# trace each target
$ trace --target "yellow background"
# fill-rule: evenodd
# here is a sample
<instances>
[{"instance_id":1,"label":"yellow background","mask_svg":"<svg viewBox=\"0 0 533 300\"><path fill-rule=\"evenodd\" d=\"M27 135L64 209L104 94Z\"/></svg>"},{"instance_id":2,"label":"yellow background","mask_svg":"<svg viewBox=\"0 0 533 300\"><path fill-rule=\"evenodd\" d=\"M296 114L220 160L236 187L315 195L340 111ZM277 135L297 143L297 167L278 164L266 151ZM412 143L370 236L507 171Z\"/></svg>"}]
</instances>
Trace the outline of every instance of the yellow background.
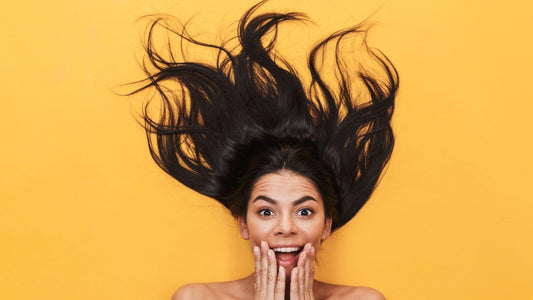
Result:
<instances>
[{"instance_id":1,"label":"yellow background","mask_svg":"<svg viewBox=\"0 0 533 300\"><path fill-rule=\"evenodd\" d=\"M143 97L123 98L112 93L120 84L139 79L140 40L144 27L134 20L147 13L168 12L185 20L192 17L196 32L215 33L236 20L253 1L166 0L160 1L117 0L77 1L8 1L0 11L0 260L0 299L168 299L176 288L187 282L230 280L249 274L253 266L248 244L240 240L234 219L217 203L189 191L158 169L149 157L142 129L135 123L133 113ZM387 53L401 72L401 89L394 121L398 143L389 168L375 194L356 218L326 241L319 255L318 278L329 282L377 287L390 299L533 299L533 272L532 135L533 5L531 0L499 1L427 1L415 0L343 1L273 0L264 10L296 10L308 13L317 24L282 26L304 40L294 50L306 48L325 34L361 21L371 14L377 23L370 35L370 42Z\"/></svg>"}]
</instances>

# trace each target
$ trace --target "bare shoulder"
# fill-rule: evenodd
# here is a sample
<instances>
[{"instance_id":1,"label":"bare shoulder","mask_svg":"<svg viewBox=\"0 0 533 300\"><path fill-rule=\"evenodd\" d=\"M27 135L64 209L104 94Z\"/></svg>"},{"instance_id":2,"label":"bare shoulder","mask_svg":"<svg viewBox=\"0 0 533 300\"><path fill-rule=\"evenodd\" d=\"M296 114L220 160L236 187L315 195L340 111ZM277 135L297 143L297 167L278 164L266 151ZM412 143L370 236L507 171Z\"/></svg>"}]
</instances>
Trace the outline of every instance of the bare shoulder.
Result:
<instances>
[{"instance_id":1,"label":"bare shoulder","mask_svg":"<svg viewBox=\"0 0 533 300\"><path fill-rule=\"evenodd\" d=\"M348 286L331 284L320 282L317 286L321 290L316 292L322 296L317 297L321 299L334 300L341 299L364 300L386 300L385 296L377 290L369 287L357 286Z\"/></svg>"},{"instance_id":2,"label":"bare shoulder","mask_svg":"<svg viewBox=\"0 0 533 300\"><path fill-rule=\"evenodd\" d=\"M181 287L173 294L172 300L186 300L203 299L207 299L211 298L210 296L211 292L208 284L202 283L191 283L193 284L188 284Z\"/></svg>"},{"instance_id":3,"label":"bare shoulder","mask_svg":"<svg viewBox=\"0 0 533 300\"><path fill-rule=\"evenodd\" d=\"M244 287L245 279L225 282L196 283L188 284L181 287L174 293L172 300L190 300L207 299L205 300L214 299L246 299L248 294Z\"/></svg>"},{"instance_id":4,"label":"bare shoulder","mask_svg":"<svg viewBox=\"0 0 533 300\"><path fill-rule=\"evenodd\" d=\"M368 287L350 287L350 288L344 296L338 299L348 299L369 300L386 300L385 296L382 293L375 289Z\"/></svg>"}]
</instances>

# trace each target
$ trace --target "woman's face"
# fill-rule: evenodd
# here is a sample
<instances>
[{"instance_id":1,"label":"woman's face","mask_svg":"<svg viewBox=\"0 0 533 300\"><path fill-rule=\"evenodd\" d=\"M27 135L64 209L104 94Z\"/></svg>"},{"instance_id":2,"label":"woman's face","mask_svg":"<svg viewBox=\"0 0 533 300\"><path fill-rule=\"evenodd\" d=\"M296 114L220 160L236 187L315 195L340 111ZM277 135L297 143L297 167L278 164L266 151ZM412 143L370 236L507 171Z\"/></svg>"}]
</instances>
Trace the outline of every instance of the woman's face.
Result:
<instances>
[{"instance_id":1,"label":"woman's face","mask_svg":"<svg viewBox=\"0 0 533 300\"><path fill-rule=\"evenodd\" d=\"M281 171L277 173L271 173L260 177L253 187L249 201L246 217L238 217L239 225L242 238L249 240L252 247L261 245L261 241L266 241L275 252L278 265L285 267L286 271L290 271L298 263L298 256L305 244L310 243L317 251L323 240L329 237L331 229L331 219L326 217L323 202L319 192L313 183L307 178L289 171Z\"/></svg>"}]
</instances>

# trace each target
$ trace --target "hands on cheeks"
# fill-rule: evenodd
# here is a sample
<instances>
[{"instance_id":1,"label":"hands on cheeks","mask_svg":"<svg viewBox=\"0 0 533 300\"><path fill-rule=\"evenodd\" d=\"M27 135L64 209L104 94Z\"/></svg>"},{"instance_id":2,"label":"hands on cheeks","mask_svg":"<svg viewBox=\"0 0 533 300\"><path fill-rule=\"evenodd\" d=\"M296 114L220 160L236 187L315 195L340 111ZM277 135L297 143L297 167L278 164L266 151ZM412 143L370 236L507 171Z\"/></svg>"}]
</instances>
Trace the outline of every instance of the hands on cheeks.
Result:
<instances>
[{"instance_id":1,"label":"hands on cheeks","mask_svg":"<svg viewBox=\"0 0 533 300\"><path fill-rule=\"evenodd\" d=\"M297 267L293 268L291 276L290 289L290 299L309 300L314 298L313 290L314 270L314 264L315 252L314 248L309 244L305 244L304 248L300 254Z\"/></svg>"},{"instance_id":2,"label":"hands on cheeks","mask_svg":"<svg viewBox=\"0 0 533 300\"><path fill-rule=\"evenodd\" d=\"M286 287L286 276L284 267L281 266L278 268L274 251L268 247L268 243L261 241L261 247L254 246L253 252L255 265L255 287L254 300L281 300L285 299ZM290 300L309 300L314 299L313 290L315 249L310 244L306 244L299 255L297 266L292 269L290 283Z\"/></svg>"}]
</instances>

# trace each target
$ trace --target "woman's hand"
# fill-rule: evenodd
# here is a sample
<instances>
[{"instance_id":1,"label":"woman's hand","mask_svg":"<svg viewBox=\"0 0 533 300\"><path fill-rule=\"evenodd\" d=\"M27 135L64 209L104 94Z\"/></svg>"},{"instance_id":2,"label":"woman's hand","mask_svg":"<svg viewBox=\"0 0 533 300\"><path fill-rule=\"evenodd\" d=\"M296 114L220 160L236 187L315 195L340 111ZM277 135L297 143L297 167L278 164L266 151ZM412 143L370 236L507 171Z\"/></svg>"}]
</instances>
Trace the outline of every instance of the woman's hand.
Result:
<instances>
[{"instance_id":1,"label":"woman's hand","mask_svg":"<svg viewBox=\"0 0 533 300\"><path fill-rule=\"evenodd\" d=\"M313 287L314 275L314 265L315 251L311 244L306 244L304 248L300 254L297 267L293 268L291 275L290 290L290 300L310 300L314 299Z\"/></svg>"},{"instance_id":2,"label":"woman's hand","mask_svg":"<svg viewBox=\"0 0 533 300\"><path fill-rule=\"evenodd\" d=\"M278 270L274 251L269 248L268 244L265 241L261 241L261 247L254 246L253 252L255 265L255 287L254 300L284 300L285 294L285 271L283 267L279 267L279 272Z\"/></svg>"}]
</instances>

